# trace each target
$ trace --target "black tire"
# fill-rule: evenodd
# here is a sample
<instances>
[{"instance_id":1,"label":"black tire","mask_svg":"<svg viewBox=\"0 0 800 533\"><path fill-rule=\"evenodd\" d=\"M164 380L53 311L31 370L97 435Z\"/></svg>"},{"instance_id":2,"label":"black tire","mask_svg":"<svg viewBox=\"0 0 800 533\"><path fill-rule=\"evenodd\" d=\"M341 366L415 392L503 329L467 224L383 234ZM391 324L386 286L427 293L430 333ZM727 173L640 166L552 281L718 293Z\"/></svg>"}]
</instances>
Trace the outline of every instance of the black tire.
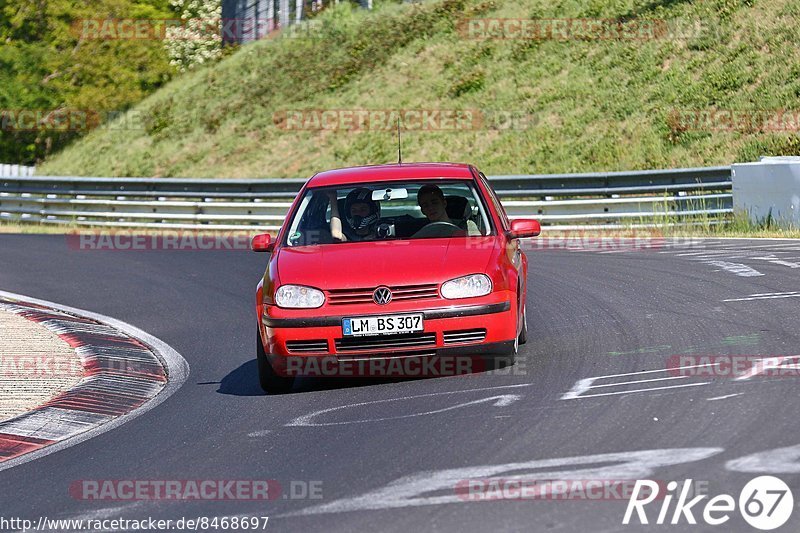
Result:
<instances>
[{"instance_id":1,"label":"black tire","mask_svg":"<svg viewBox=\"0 0 800 533\"><path fill-rule=\"evenodd\" d=\"M257 362L260 387L267 393L285 393L290 392L293 386L295 378L278 375L273 368L263 347L260 332L257 331Z\"/></svg>"},{"instance_id":2,"label":"black tire","mask_svg":"<svg viewBox=\"0 0 800 533\"><path fill-rule=\"evenodd\" d=\"M525 309L523 306L522 326L520 333L514 340L513 344L509 348L505 354L505 355L495 358L494 365L494 369L501 368L515 365L519 350L519 346L527 341L527 323L525 315Z\"/></svg>"},{"instance_id":3,"label":"black tire","mask_svg":"<svg viewBox=\"0 0 800 533\"><path fill-rule=\"evenodd\" d=\"M519 337L518 341L519 345L523 345L527 342L528 332L527 318L526 311L526 307L523 307L523 311L522 318L523 323L521 331Z\"/></svg>"},{"instance_id":4,"label":"black tire","mask_svg":"<svg viewBox=\"0 0 800 533\"><path fill-rule=\"evenodd\" d=\"M515 365L519 347L519 340L517 336L514 341L508 348L503 355L498 355L493 357L490 368L494 370L509 367Z\"/></svg>"},{"instance_id":5,"label":"black tire","mask_svg":"<svg viewBox=\"0 0 800 533\"><path fill-rule=\"evenodd\" d=\"M519 339L517 338L513 344L512 348L508 351L507 355L503 358L504 366L512 366L516 363L516 359L518 354L519 346Z\"/></svg>"}]
</instances>

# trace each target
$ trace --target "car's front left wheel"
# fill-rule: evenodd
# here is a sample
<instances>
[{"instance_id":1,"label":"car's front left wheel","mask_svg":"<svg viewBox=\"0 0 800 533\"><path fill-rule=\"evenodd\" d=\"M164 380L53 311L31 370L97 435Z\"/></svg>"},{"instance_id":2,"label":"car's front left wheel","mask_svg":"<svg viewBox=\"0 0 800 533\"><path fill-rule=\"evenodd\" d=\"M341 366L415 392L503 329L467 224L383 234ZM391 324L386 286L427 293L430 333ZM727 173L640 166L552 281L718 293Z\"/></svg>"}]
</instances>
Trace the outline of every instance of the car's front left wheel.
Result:
<instances>
[{"instance_id":1,"label":"car's front left wheel","mask_svg":"<svg viewBox=\"0 0 800 533\"><path fill-rule=\"evenodd\" d=\"M260 387L266 392L271 393L283 393L290 392L293 386L295 378L287 376L282 376L277 373L270 362L264 349L260 334L257 330L257 362Z\"/></svg>"}]
</instances>

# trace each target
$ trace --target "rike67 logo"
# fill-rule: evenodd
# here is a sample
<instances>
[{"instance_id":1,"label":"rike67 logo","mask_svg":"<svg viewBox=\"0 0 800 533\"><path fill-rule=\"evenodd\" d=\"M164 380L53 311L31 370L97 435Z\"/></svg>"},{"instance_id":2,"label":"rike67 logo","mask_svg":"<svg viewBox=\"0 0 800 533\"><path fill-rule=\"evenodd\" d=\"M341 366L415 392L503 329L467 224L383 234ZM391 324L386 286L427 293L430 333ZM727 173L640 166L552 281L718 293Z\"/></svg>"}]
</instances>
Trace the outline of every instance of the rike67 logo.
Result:
<instances>
[{"instance_id":1,"label":"rike67 logo","mask_svg":"<svg viewBox=\"0 0 800 533\"><path fill-rule=\"evenodd\" d=\"M737 503L733 496L726 494L717 495L700 505L709 495L703 494L689 499L692 492L692 479L686 479L678 491L679 484L674 480L666 485L666 495L659 491L659 483L651 480L637 480L627 506L622 524L629 525L634 515L640 524L698 524L694 513L698 513L706 524L714 526L725 524L736 509ZM771 476L760 476L748 482L738 496L738 510L744 520L751 526L760 530L773 530L785 524L791 516L794 505L793 495L788 485L779 478ZM654 522L650 522L652 515L648 517L645 507L658 499L662 503ZM673 509L671 504L677 495L677 500ZM642 499L639 494L646 494Z\"/></svg>"}]
</instances>

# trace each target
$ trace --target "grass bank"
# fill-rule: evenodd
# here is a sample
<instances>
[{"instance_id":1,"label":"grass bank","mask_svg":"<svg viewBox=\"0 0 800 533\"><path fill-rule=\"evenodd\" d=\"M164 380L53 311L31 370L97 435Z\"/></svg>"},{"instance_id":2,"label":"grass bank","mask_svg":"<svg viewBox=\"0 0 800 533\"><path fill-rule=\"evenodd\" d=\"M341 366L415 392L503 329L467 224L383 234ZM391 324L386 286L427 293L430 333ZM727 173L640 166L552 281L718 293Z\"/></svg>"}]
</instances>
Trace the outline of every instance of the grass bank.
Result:
<instances>
[{"instance_id":1,"label":"grass bank","mask_svg":"<svg viewBox=\"0 0 800 533\"><path fill-rule=\"evenodd\" d=\"M150 96L119 121L96 131L39 167L45 174L187 177L304 177L324 168L396 161L396 140L392 128L287 130L286 114L298 110L420 110L479 111L485 120L470 130L409 128L404 134L404 154L407 161L437 160L474 162L488 174L572 172L702 166L754 160L761 155L800 155L800 137L761 117L800 107L800 0L705 0L696 2L649 0L439 0L416 4L379 3L372 13L343 4L322 14L313 30L250 44L219 63L177 79ZM598 39L576 33L565 38L523 39L472 38L463 30L473 19L622 19L628 24L655 24L659 31L641 38ZM731 125L721 119L705 122L702 113L736 111L746 118ZM503 122L510 113L517 122Z\"/></svg>"}]
</instances>

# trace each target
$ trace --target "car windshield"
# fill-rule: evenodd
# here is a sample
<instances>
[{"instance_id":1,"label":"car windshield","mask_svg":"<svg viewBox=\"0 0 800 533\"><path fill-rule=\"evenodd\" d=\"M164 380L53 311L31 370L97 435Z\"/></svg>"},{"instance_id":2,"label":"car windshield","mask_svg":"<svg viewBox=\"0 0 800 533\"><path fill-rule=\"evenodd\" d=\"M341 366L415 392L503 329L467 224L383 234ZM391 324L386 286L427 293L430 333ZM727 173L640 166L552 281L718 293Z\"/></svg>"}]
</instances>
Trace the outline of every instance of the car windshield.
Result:
<instances>
[{"instance_id":1,"label":"car windshield","mask_svg":"<svg viewBox=\"0 0 800 533\"><path fill-rule=\"evenodd\" d=\"M483 202L472 181L415 181L319 188L312 188L307 190L289 224L285 244L292 247L305 245L453 237L466 238L492 234L492 226Z\"/></svg>"}]
</instances>

